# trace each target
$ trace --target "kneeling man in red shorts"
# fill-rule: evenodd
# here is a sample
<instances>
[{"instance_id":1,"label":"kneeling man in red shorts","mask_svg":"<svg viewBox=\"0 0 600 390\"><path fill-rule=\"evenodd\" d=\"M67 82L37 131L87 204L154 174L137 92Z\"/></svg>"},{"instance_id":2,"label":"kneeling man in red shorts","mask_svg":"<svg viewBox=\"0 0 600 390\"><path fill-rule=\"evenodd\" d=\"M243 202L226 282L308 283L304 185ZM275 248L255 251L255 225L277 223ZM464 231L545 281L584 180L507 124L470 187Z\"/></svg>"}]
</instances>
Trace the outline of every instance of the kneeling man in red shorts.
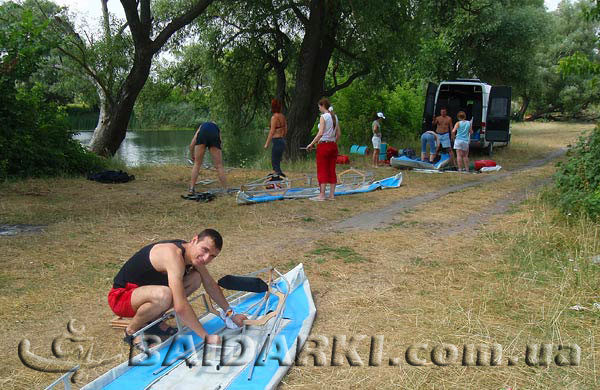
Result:
<instances>
[{"instance_id":1,"label":"kneeling man in red shorts","mask_svg":"<svg viewBox=\"0 0 600 390\"><path fill-rule=\"evenodd\" d=\"M109 305L115 314L122 317L133 317L125 331L124 341L137 345L131 335L148 323L155 320L172 307L182 322L208 343L219 343L219 336L208 334L200 322L187 298L202 285L210 296L238 326L242 326L245 316L233 312L216 282L209 273L206 267L220 252L223 244L223 239L217 231L212 229L206 229L189 241L179 240L162 241L145 246L132 256L123 266L114 279L113 286L108 296ZM162 335L172 335L177 331L160 323L151 333Z\"/></svg>"}]
</instances>

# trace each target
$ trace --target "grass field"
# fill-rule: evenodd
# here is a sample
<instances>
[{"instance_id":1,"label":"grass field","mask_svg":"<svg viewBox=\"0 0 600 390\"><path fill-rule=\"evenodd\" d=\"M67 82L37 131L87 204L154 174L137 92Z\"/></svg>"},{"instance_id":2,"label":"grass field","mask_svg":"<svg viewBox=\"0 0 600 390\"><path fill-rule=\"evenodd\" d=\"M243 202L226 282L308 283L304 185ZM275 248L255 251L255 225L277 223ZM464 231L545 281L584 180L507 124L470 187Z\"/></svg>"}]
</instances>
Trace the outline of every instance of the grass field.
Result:
<instances>
[{"instance_id":1,"label":"grass field","mask_svg":"<svg viewBox=\"0 0 600 390\"><path fill-rule=\"evenodd\" d=\"M128 184L105 185L78 178L38 179L0 184L0 223L45 225L43 233L0 237L0 316L4 337L0 344L0 389L43 388L60 374L38 372L23 366L16 353L20 340L28 339L33 353L50 358L52 340L66 331L67 323L74 318L85 336L83 351L67 350L67 360L88 362L77 381L78 387L105 371L111 364L90 368L92 362L104 359L126 360L128 349L120 340L121 334L107 327L112 315L105 297L121 264L142 246L161 239L190 238L204 227L215 227L226 238L222 254L208 267L216 278L228 273L245 273L270 265L286 270L303 261L318 310L311 337L328 341L327 363L317 367L309 358L306 366L292 368L282 382L281 389L550 389L593 389L599 386L600 347L595 342L600 335L600 310L592 307L600 301L600 265L591 260L600 253L599 226L588 221L566 219L553 208L551 194L541 197L554 170L554 162L523 170L524 166L567 146L592 125L543 123L514 125L511 147L496 149L493 158L504 168L498 173L476 175L446 174L424 174L407 171L401 188L339 198L334 202L287 201L236 207L233 197L223 197L206 204L181 200L191 169L181 166L142 167L130 170L137 178ZM489 175L504 175L390 214L386 225L373 229L339 229L335 226L348 218L457 185L479 181ZM502 345L501 365L488 367L467 367L463 363L465 344ZM347 360L340 366L331 366L333 341L366 335L356 348L363 364L351 368ZM552 361L548 366L526 364L526 348L549 343ZM383 336L383 357L381 366L369 366L369 344L372 336ZM235 186L266 174L266 170L235 169L228 174ZM564 365L569 351L557 348L575 344L581 349L579 365ZM452 364L438 367L440 346L459 352ZM405 352L416 348L425 365L417 367L407 364ZM315 170L312 164L305 163L283 168L295 175ZM391 168L379 168L375 175L385 177L397 172ZM352 165L366 168L366 161L357 160ZM568 309L577 304L587 309L578 311ZM205 171L200 174L211 178L215 172ZM81 356L93 346L87 360ZM474 159L488 158L475 152Z\"/></svg>"}]
</instances>

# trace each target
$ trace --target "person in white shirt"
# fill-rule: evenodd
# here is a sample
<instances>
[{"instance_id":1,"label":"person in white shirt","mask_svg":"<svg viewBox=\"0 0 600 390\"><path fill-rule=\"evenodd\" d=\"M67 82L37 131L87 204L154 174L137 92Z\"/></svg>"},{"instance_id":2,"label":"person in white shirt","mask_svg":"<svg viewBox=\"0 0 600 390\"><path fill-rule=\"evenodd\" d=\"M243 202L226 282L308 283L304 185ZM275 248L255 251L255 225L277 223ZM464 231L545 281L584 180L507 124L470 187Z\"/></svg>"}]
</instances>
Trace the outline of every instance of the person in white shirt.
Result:
<instances>
[{"instance_id":1,"label":"person in white shirt","mask_svg":"<svg viewBox=\"0 0 600 390\"><path fill-rule=\"evenodd\" d=\"M372 124L372 130L373 134L372 138L373 150L373 160L372 158L373 167L376 168L378 167L379 156L380 152L382 139L381 128L381 124L385 117L382 112L377 112L374 117Z\"/></svg>"},{"instance_id":2,"label":"person in white shirt","mask_svg":"<svg viewBox=\"0 0 600 390\"><path fill-rule=\"evenodd\" d=\"M321 115L319 123L319 129L317 134L310 144L306 148L309 152L316 143L317 147L316 161L317 165L317 178L319 183L320 195L309 199L316 201L334 200L335 188L337 183L336 166L336 162L338 154L337 142L341 135L341 131L338 118L327 98L322 98L318 104ZM326 185L330 183L330 189L329 196L326 198Z\"/></svg>"}]
</instances>

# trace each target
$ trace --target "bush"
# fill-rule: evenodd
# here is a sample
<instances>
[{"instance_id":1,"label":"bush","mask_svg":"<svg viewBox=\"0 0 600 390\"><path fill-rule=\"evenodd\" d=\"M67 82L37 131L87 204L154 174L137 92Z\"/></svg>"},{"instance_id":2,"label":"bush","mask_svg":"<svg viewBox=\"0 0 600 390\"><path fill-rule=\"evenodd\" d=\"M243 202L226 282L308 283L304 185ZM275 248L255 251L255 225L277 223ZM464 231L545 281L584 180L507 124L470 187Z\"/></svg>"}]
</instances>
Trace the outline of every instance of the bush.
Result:
<instances>
[{"instance_id":1,"label":"bush","mask_svg":"<svg viewBox=\"0 0 600 390\"><path fill-rule=\"evenodd\" d=\"M25 9L19 4L12 2L0 3L0 18L3 22L0 26L0 118L0 181L10 177L41 176L69 174L80 174L101 167L105 161L87 151L76 141L72 139L72 133L68 131L68 124L65 113L50 101L46 93L48 86L33 81L31 77L44 63L50 54L55 42L46 38L47 22L36 17L31 9Z\"/></svg>"},{"instance_id":2,"label":"bush","mask_svg":"<svg viewBox=\"0 0 600 390\"><path fill-rule=\"evenodd\" d=\"M10 177L47 176L67 174L82 174L105 166L104 160L83 148L81 144L72 138L73 133L68 130L68 122L64 112L53 104L45 102L40 88L34 88L30 91L22 90L17 93L13 112L19 116L20 120L12 126L6 126L0 134L0 149L2 153L0 160L0 180Z\"/></svg>"},{"instance_id":3,"label":"bush","mask_svg":"<svg viewBox=\"0 0 600 390\"><path fill-rule=\"evenodd\" d=\"M556 187L558 194L558 205L562 211L568 214L580 215L581 214L589 216L592 220L597 220L600 216L600 124L589 135L580 137L576 145L568 151L568 160L559 164L557 172L554 177Z\"/></svg>"},{"instance_id":4,"label":"bush","mask_svg":"<svg viewBox=\"0 0 600 390\"><path fill-rule=\"evenodd\" d=\"M340 119L342 131L342 144L346 146L354 144L371 145L372 131L371 126L376 112L383 112L386 118L382 126L383 141L396 147L400 147L411 142L419 132L420 124L422 117L424 100L422 91L412 87L398 85L392 90L374 89L365 83L355 82L349 87L337 92L331 100Z\"/></svg>"}]
</instances>

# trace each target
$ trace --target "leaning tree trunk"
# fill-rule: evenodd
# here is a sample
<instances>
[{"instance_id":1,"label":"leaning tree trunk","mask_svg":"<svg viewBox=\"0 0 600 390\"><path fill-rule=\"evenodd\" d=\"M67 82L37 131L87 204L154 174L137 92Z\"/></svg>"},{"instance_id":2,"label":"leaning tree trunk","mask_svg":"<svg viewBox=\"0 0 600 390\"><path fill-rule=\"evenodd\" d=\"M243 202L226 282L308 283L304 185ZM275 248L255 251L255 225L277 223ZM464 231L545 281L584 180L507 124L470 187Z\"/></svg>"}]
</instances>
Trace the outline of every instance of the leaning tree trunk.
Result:
<instances>
[{"instance_id":1,"label":"leaning tree trunk","mask_svg":"<svg viewBox=\"0 0 600 390\"><path fill-rule=\"evenodd\" d=\"M99 120L90 144L90 149L97 154L104 156L111 156L115 154L119 148L126 135L127 128L137 98L149 76L153 54L152 52L144 51L140 51L136 57L134 64L125 82L120 89L114 101L108 98L101 99L100 112Z\"/></svg>"},{"instance_id":2,"label":"leaning tree trunk","mask_svg":"<svg viewBox=\"0 0 600 390\"><path fill-rule=\"evenodd\" d=\"M310 17L305 24L305 33L300 50L299 63L296 75L296 85L292 95L288 115L288 137L287 141L288 156L292 159L296 159L302 155L299 147L306 146L312 138L310 133L318 114L317 102L324 94L324 82L329 62L335 47L335 40L341 8L338 1L325 1L313 0L310 7Z\"/></svg>"},{"instance_id":3,"label":"leaning tree trunk","mask_svg":"<svg viewBox=\"0 0 600 390\"><path fill-rule=\"evenodd\" d=\"M114 98L109 100L110 96L104 96L109 103L104 105L104 113L100 116L98 124L90 146L91 150L101 155L108 156L114 155L125 137L127 128L136 100L149 76L153 57L167 42L173 34L189 24L197 17L203 13L214 0L196 0L190 3L187 10L182 14L173 18L160 32L154 31L150 0L120 0L124 11L134 44L135 50L133 65L125 81L119 89ZM107 20L106 0L102 0L103 11ZM105 29L110 28L105 23Z\"/></svg>"},{"instance_id":4,"label":"leaning tree trunk","mask_svg":"<svg viewBox=\"0 0 600 390\"><path fill-rule=\"evenodd\" d=\"M97 124L90 143L90 149L99 154L108 156L110 155L108 145L110 142L110 135L109 131L110 123L112 118L111 114L113 110L114 105L111 98L98 83L95 83L99 99L99 115ZM107 153L102 153L103 150Z\"/></svg>"},{"instance_id":5,"label":"leaning tree trunk","mask_svg":"<svg viewBox=\"0 0 600 390\"><path fill-rule=\"evenodd\" d=\"M534 121L543 117L547 117L553 113L563 112L561 107L555 107L551 106L543 109L540 109L533 113L524 120L527 121Z\"/></svg>"}]
</instances>

